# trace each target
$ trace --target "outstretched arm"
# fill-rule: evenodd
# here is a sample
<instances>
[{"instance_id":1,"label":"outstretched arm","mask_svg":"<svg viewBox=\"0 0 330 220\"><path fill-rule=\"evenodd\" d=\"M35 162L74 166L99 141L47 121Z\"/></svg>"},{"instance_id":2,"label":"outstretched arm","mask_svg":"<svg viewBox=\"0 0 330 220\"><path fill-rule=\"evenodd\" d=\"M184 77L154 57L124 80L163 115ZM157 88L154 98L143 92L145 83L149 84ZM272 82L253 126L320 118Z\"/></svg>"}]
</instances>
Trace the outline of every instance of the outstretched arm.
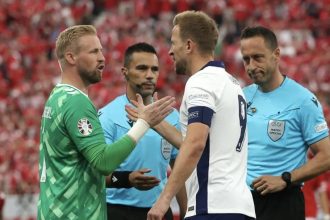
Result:
<instances>
[{"instance_id":1,"label":"outstretched arm","mask_svg":"<svg viewBox=\"0 0 330 220\"><path fill-rule=\"evenodd\" d=\"M183 139L181 133L176 127L171 125L167 122L163 120L151 127L159 134L171 144L177 148L179 149L181 145ZM140 110L129 105L125 105L125 109L128 115L127 116L133 121L137 121L138 118L141 113L139 113ZM131 102L136 108L140 105L137 101L131 100ZM157 93L155 93L154 96L154 100L158 100ZM139 94L137 95L138 99L142 97Z\"/></svg>"},{"instance_id":2,"label":"outstretched arm","mask_svg":"<svg viewBox=\"0 0 330 220\"><path fill-rule=\"evenodd\" d=\"M181 132L176 127L171 125L167 122L164 120L157 125L153 127L155 131L159 134L171 144L177 148L178 149L179 149L183 141L183 138Z\"/></svg>"},{"instance_id":3,"label":"outstretched arm","mask_svg":"<svg viewBox=\"0 0 330 220\"><path fill-rule=\"evenodd\" d=\"M174 98L169 96L163 98L154 102L150 105L144 106L141 96L138 99L138 107L139 113L137 122L133 126L128 132L125 136L113 143L108 145L101 141L98 143L93 144L84 148L81 151L85 158L97 169L104 175L108 175L114 171L127 157L131 153L134 148L136 143L146 132L149 128L149 126L153 126L163 120L166 116L172 112L174 102Z\"/></svg>"}]
</instances>

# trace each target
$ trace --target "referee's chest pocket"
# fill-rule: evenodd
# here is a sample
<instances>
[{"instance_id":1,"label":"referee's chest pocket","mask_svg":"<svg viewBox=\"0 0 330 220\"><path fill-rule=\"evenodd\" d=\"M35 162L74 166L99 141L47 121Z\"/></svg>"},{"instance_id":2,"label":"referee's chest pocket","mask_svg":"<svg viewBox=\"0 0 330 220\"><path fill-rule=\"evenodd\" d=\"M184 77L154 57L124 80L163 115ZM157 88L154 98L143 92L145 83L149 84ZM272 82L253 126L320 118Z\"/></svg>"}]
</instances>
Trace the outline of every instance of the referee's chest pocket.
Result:
<instances>
[{"instance_id":1,"label":"referee's chest pocket","mask_svg":"<svg viewBox=\"0 0 330 220\"><path fill-rule=\"evenodd\" d=\"M287 136L289 132L299 128L295 122L295 118L296 112L299 109L290 109L285 111L270 115L267 118L267 133L270 140L280 145L282 145L282 147L288 147L287 144Z\"/></svg>"}]
</instances>

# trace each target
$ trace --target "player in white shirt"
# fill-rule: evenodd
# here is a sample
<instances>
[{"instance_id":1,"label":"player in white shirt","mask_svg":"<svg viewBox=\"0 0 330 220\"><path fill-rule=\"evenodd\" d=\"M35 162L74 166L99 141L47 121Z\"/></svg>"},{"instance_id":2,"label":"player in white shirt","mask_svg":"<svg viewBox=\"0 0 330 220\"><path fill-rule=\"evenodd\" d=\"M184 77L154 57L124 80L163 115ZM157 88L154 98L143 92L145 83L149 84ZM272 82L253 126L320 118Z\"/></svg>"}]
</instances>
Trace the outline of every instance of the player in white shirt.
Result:
<instances>
[{"instance_id":1,"label":"player in white shirt","mask_svg":"<svg viewBox=\"0 0 330 220\"><path fill-rule=\"evenodd\" d=\"M174 145L180 147L180 151L171 174L164 190L148 214L148 220L161 220L168 208L172 199L186 182L188 201L186 219L200 220L204 219L221 220L241 220L254 219L255 215L252 195L246 183L247 157L246 104L242 91L237 81L226 72L221 62L214 61L213 53L218 37L218 31L214 20L202 12L188 11L175 15L171 40L172 46L169 52L175 62L176 72L180 74L187 74L191 76L187 82L183 99L180 109L180 118L182 134L164 121L153 128Z\"/></svg>"},{"instance_id":2,"label":"player in white shirt","mask_svg":"<svg viewBox=\"0 0 330 220\"><path fill-rule=\"evenodd\" d=\"M220 62L210 61L205 67L190 77L186 85L182 103L180 109L180 119L182 126L182 135L186 137L186 128L194 123L199 123L207 127L208 132L204 149L198 162L196 167L186 182L188 195L188 208L186 216L202 215L214 213L237 213L252 216L254 215L252 199L250 191L245 182L246 176L247 152L246 123L246 103L238 82L230 75L225 70Z\"/></svg>"}]
</instances>

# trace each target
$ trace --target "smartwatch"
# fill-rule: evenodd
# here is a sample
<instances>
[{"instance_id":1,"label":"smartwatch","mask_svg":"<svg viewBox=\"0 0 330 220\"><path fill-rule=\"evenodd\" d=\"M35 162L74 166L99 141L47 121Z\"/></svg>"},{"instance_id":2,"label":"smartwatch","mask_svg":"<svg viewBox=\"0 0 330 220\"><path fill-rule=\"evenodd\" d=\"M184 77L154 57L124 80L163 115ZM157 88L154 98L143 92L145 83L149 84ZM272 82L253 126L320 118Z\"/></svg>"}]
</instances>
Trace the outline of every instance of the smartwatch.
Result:
<instances>
[{"instance_id":1,"label":"smartwatch","mask_svg":"<svg viewBox=\"0 0 330 220\"><path fill-rule=\"evenodd\" d=\"M286 188L289 188L290 187L292 182L291 181L291 173L289 172L283 172L281 176L281 177L286 183Z\"/></svg>"}]
</instances>

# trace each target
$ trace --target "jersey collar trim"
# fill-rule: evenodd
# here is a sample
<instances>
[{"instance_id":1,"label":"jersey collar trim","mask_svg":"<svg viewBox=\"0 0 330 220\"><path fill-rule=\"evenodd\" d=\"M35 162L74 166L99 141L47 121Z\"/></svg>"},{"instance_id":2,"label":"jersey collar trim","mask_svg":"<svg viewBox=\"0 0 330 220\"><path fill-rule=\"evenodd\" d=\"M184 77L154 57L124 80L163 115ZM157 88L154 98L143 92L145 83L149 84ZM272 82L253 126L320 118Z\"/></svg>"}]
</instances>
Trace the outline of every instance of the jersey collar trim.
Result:
<instances>
[{"instance_id":1,"label":"jersey collar trim","mask_svg":"<svg viewBox=\"0 0 330 220\"><path fill-rule=\"evenodd\" d=\"M218 67L225 68L224 63L221 61L209 61L206 65L201 68L201 70L209 66L213 66Z\"/></svg>"},{"instance_id":2,"label":"jersey collar trim","mask_svg":"<svg viewBox=\"0 0 330 220\"><path fill-rule=\"evenodd\" d=\"M56 87L64 87L65 86L70 87L76 90L77 90L88 98L89 98L88 95L83 92L77 88L73 86L72 85L59 83L59 84L56 85Z\"/></svg>"}]
</instances>

